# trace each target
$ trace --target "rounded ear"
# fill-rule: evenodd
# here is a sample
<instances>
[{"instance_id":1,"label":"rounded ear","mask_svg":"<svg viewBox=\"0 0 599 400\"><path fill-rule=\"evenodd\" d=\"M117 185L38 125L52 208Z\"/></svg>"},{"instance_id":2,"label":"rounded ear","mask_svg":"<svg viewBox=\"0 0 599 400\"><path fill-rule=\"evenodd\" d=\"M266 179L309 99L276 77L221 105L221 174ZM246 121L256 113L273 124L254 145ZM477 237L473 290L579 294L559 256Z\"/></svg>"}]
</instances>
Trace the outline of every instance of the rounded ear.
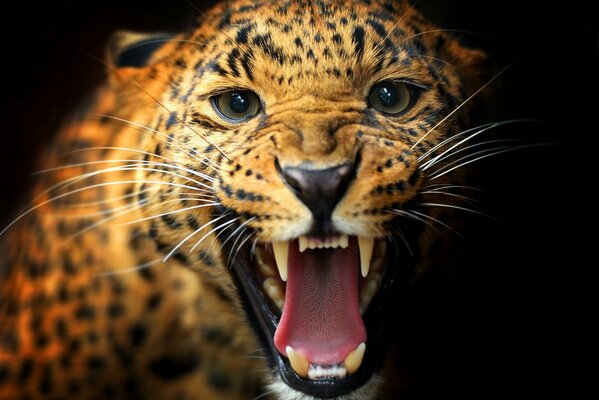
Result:
<instances>
[{"instance_id":1,"label":"rounded ear","mask_svg":"<svg viewBox=\"0 0 599 400\"><path fill-rule=\"evenodd\" d=\"M468 90L470 94L476 90L490 78L490 69L488 54L480 50L469 48L462 45L459 41L454 39L449 41L445 49L448 59L464 74L467 79Z\"/></svg>"},{"instance_id":2,"label":"rounded ear","mask_svg":"<svg viewBox=\"0 0 599 400\"><path fill-rule=\"evenodd\" d=\"M142 33L127 31L117 31L110 39L107 50L107 61L110 66L114 68L142 68L150 64L153 59L153 55L174 36L166 33Z\"/></svg>"}]
</instances>

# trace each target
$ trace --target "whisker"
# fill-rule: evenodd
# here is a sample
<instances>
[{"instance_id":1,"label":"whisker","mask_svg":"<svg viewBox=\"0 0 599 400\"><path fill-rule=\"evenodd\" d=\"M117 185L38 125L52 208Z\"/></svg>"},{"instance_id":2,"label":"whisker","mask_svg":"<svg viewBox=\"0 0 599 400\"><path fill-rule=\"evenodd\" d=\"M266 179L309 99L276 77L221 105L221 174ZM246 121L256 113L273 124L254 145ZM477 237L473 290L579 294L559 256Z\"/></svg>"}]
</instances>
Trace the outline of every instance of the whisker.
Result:
<instances>
[{"instance_id":1,"label":"whisker","mask_svg":"<svg viewBox=\"0 0 599 400\"><path fill-rule=\"evenodd\" d=\"M114 185L125 184L131 184L144 183L149 185L153 184L160 185L164 185L200 191L200 189L187 185L161 181L137 180L127 180L121 181L105 182L76 189L56 196L42 202L28 209L19 215L14 219L0 232L1 237L7 230L24 217L30 213L52 202L68 196L88 190Z\"/></svg>"},{"instance_id":2,"label":"whisker","mask_svg":"<svg viewBox=\"0 0 599 400\"><path fill-rule=\"evenodd\" d=\"M420 193L425 194L435 194L444 195L457 198L464 200L473 205L476 205L476 203L483 203L479 200L473 198L453 193L446 192L435 190L431 190L429 191L424 191Z\"/></svg>"},{"instance_id":3,"label":"whisker","mask_svg":"<svg viewBox=\"0 0 599 400\"><path fill-rule=\"evenodd\" d=\"M457 29L434 29L426 31L420 32L401 40L408 41L419 36L432 33L458 33L465 34L482 38L493 40L494 38L490 36L481 34L476 32L469 31Z\"/></svg>"},{"instance_id":4,"label":"whisker","mask_svg":"<svg viewBox=\"0 0 599 400\"><path fill-rule=\"evenodd\" d=\"M90 178L101 174L121 171L123 170L127 171L136 170L132 167L139 168L134 165L124 165L126 166L113 167L97 171L93 171L70 178L56 184L48 188L41 193L35 197L34 202L42 197L46 194L59 189L59 188L64 189L74 184L85 180ZM206 188L206 189L195 188L196 190L211 193L213 189L209 186L187 177L183 177L184 179L193 181L195 183ZM159 172L164 172L168 174L174 174L173 172L160 170ZM142 168L146 164L141 164ZM128 169L122 169L124 168L130 168Z\"/></svg>"},{"instance_id":5,"label":"whisker","mask_svg":"<svg viewBox=\"0 0 599 400\"><path fill-rule=\"evenodd\" d=\"M399 25L409 14L420 2L422 0L415 0L408 8L405 12L395 23L392 29L390 29L386 36L383 39L380 43L384 43L389 37L392 33Z\"/></svg>"},{"instance_id":6,"label":"whisker","mask_svg":"<svg viewBox=\"0 0 599 400\"><path fill-rule=\"evenodd\" d=\"M450 136L434 146L426 152L420 156L419 155L418 161L420 162L427 157L433 153L439 148L445 145L450 142L455 140L464 135L479 129L485 129L495 124L496 123L490 123L486 124L480 125L479 126L468 129Z\"/></svg>"},{"instance_id":7,"label":"whisker","mask_svg":"<svg viewBox=\"0 0 599 400\"><path fill-rule=\"evenodd\" d=\"M82 163L70 164L49 168L39 171L33 173L34 175L38 174L42 174L55 171L73 168L110 163L135 163L130 165L157 166L182 170L190 173L195 176L200 177L211 182L216 181L213 177L189 168L178 165L174 165L169 163L163 163L151 161L132 159L110 159L108 160L101 160ZM96 173L100 171L92 171ZM161 158L166 160L166 158L162 157ZM104 170L110 170L109 168Z\"/></svg>"},{"instance_id":8,"label":"whisker","mask_svg":"<svg viewBox=\"0 0 599 400\"><path fill-rule=\"evenodd\" d=\"M410 255L410 256L414 256L414 254L407 240L403 231L402 231L399 227L395 233L400 237L400 238L406 247ZM396 242L394 241L396 247L398 246Z\"/></svg>"},{"instance_id":9,"label":"whisker","mask_svg":"<svg viewBox=\"0 0 599 400\"><path fill-rule=\"evenodd\" d=\"M139 203L135 203L127 207L123 211L115 213L107 217L93 223L78 231L66 239L66 241L72 240L76 237L81 235L105 223L127 214L130 212L140 208L145 205L144 201Z\"/></svg>"},{"instance_id":10,"label":"whisker","mask_svg":"<svg viewBox=\"0 0 599 400\"><path fill-rule=\"evenodd\" d=\"M443 153L444 155L439 158L435 157L435 158L428 161L425 166L421 166L420 169L423 171L433 166L442 161L455 156L460 153L467 152L475 148L480 147L487 145L501 143L521 143L521 141L513 139L496 139L492 140L487 140L482 142L471 144L470 145L455 149L454 151L449 153L449 149Z\"/></svg>"},{"instance_id":11,"label":"whisker","mask_svg":"<svg viewBox=\"0 0 599 400\"><path fill-rule=\"evenodd\" d=\"M480 215L488 218L493 220L497 222L502 222L497 219L489 215L479 211L474 210L464 207L449 204L433 203L417 203L417 205L427 207L439 207L455 209L464 211Z\"/></svg>"},{"instance_id":12,"label":"whisker","mask_svg":"<svg viewBox=\"0 0 599 400\"><path fill-rule=\"evenodd\" d=\"M133 203L129 203L119 207L111 208L93 212L82 214L74 214L71 212L51 212L47 214L66 220L81 219L92 218L109 214L119 213L122 210L131 208L133 206L137 206L140 204L137 202Z\"/></svg>"},{"instance_id":13,"label":"whisker","mask_svg":"<svg viewBox=\"0 0 599 400\"><path fill-rule=\"evenodd\" d=\"M139 128L143 131L147 130L152 132L169 140L171 140L178 145L177 147L183 150L188 155L192 158L197 160L208 167L213 169L217 172L221 170L221 167L213 161L204 155L198 152L189 146L174 138L175 137L171 138L164 133L147 126L129 120L106 114L101 114L98 118L108 118L117 121Z\"/></svg>"},{"instance_id":14,"label":"whisker","mask_svg":"<svg viewBox=\"0 0 599 400\"><path fill-rule=\"evenodd\" d=\"M506 148L494 152L490 154L486 154L481 156L465 162L447 170L443 172L439 173L436 170L435 174L428 178L429 182L446 174L464 166L483 159L508 152L529 148L544 146L547 144L533 144L527 145L517 146ZM480 151L470 156L472 156L480 154L487 151ZM496 148L492 150L498 150ZM465 157L461 159L465 159ZM446 167L440 168L442 169Z\"/></svg>"},{"instance_id":15,"label":"whisker","mask_svg":"<svg viewBox=\"0 0 599 400\"><path fill-rule=\"evenodd\" d=\"M177 198L175 199L171 199L163 201L153 205L145 210L143 214L147 214L153 210L166 204L175 202L179 202L183 200L192 201L199 203L204 203L206 204L217 205L221 203L215 202L216 198L208 198L210 199L202 198ZM151 202L146 203L149 205ZM169 214L171 213L173 212L169 212Z\"/></svg>"},{"instance_id":16,"label":"whisker","mask_svg":"<svg viewBox=\"0 0 599 400\"><path fill-rule=\"evenodd\" d=\"M458 236L458 237L463 238L463 236L458 232L450 226L447 224L438 219L424 213L414 210L410 210L410 212L420 216L431 220L439 224L448 229Z\"/></svg>"},{"instance_id":17,"label":"whisker","mask_svg":"<svg viewBox=\"0 0 599 400\"><path fill-rule=\"evenodd\" d=\"M126 194L122 196L112 197L100 200L79 203L62 205L57 206L58 209L77 209L103 205L104 204L115 202L138 196L139 194L148 192L150 189L141 190Z\"/></svg>"},{"instance_id":18,"label":"whisker","mask_svg":"<svg viewBox=\"0 0 599 400\"><path fill-rule=\"evenodd\" d=\"M181 246L191 238L197 234L202 230L214 223L225 217L225 215L223 215L219 217L211 220L197 229L187 236L182 240L164 257L163 262L166 262Z\"/></svg>"},{"instance_id":19,"label":"whisker","mask_svg":"<svg viewBox=\"0 0 599 400\"><path fill-rule=\"evenodd\" d=\"M436 184L431 184L427 185L422 188L424 190L432 189L436 190L459 189L463 189L476 191L486 193L487 191L476 187L463 185L449 185L445 183L440 183Z\"/></svg>"},{"instance_id":20,"label":"whisker","mask_svg":"<svg viewBox=\"0 0 599 400\"><path fill-rule=\"evenodd\" d=\"M427 225L433 229L440 234L443 235L439 230L428 221L416 215L413 215L410 211L406 210L395 209L391 209L390 212L391 212L398 215L407 217L423 223Z\"/></svg>"},{"instance_id":21,"label":"whisker","mask_svg":"<svg viewBox=\"0 0 599 400\"><path fill-rule=\"evenodd\" d=\"M436 57L424 55L414 55L411 57L419 58L423 58L428 59L442 63L454 69L459 72L463 72L462 70L455 65L446 60Z\"/></svg>"},{"instance_id":22,"label":"whisker","mask_svg":"<svg viewBox=\"0 0 599 400\"><path fill-rule=\"evenodd\" d=\"M447 143L475 130L480 128L481 129L466 137L456 144L445 150L440 154L434 157L430 160L422 164L420 168L428 167L428 164L434 163L441 158L445 158L443 156L455 148L472 139L480 134L492 129L503 126L508 124L528 122L540 122L539 120L529 119L513 119L511 120L507 120L486 124L473 128L467 130L451 136L435 146L418 158L419 163L421 161L439 148ZM505 140L511 140L516 141L516 139L502 139Z\"/></svg>"},{"instance_id":23,"label":"whisker","mask_svg":"<svg viewBox=\"0 0 599 400\"><path fill-rule=\"evenodd\" d=\"M419 139L414 144L409 150L412 150L427 137L430 133L436 129L466 104L473 98L486 88L498 78L516 62L514 60L502 69L494 76L471 95L440 121L436 124L427 132Z\"/></svg>"},{"instance_id":24,"label":"whisker","mask_svg":"<svg viewBox=\"0 0 599 400\"><path fill-rule=\"evenodd\" d=\"M236 235L237 235L237 237L232 246L231 245L231 250L229 254L229 261L230 263L232 259L231 256L232 251L234 250L237 243L239 239L244 233L247 229L248 225L256 219L256 217L253 217L244 222L231 233L226 240L222 243L222 247L224 247L229 240ZM241 231L238 236L237 232Z\"/></svg>"},{"instance_id":25,"label":"whisker","mask_svg":"<svg viewBox=\"0 0 599 400\"><path fill-rule=\"evenodd\" d=\"M198 205L187 207L164 213L147 217L142 218L132 221L127 222L120 225L121 226L125 226L134 224L153 219L159 218L164 216L176 214L187 211L197 209L208 207L212 207L220 205L220 203L213 202L209 202L209 203Z\"/></svg>"},{"instance_id":26,"label":"whisker","mask_svg":"<svg viewBox=\"0 0 599 400\"><path fill-rule=\"evenodd\" d=\"M241 224L233 231L221 245L223 248L229 240L233 237L243 228L256 219L256 217L253 217L249 219Z\"/></svg>"},{"instance_id":27,"label":"whisker","mask_svg":"<svg viewBox=\"0 0 599 400\"><path fill-rule=\"evenodd\" d=\"M162 263L161 259L160 258L132 267L115 270L105 271L95 274L101 276L117 275L127 273L136 272L150 267L158 263Z\"/></svg>"},{"instance_id":28,"label":"whisker","mask_svg":"<svg viewBox=\"0 0 599 400\"><path fill-rule=\"evenodd\" d=\"M218 226L213 229L207 233L197 242L194 245L190 250L190 254L191 253L211 234L219 230L222 230L216 235L217 237L225 230L223 229L232 224L240 219L240 217L237 217ZM226 214L222 216L222 217L226 216Z\"/></svg>"},{"instance_id":29,"label":"whisker","mask_svg":"<svg viewBox=\"0 0 599 400\"><path fill-rule=\"evenodd\" d=\"M248 234L244 240L240 242L235 253L232 258L230 263L231 263L232 266L233 260L235 260L239 252L245 243L252 238L253 234L251 233L249 234ZM241 235L240 236L241 238ZM235 247L235 244L234 245Z\"/></svg>"}]
</instances>

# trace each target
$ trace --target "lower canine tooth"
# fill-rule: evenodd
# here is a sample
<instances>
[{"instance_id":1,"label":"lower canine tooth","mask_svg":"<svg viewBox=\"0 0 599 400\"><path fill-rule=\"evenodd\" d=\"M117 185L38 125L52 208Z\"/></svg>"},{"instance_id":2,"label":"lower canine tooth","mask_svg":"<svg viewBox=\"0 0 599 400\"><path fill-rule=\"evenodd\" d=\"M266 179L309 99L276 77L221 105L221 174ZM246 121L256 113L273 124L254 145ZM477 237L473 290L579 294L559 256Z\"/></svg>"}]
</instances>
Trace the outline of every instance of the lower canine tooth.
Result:
<instances>
[{"instance_id":1,"label":"lower canine tooth","mask_svg":"<svg viewBox=\"0 0 599 400\"><path fill-rule=\"evenodd\" d=\"M351 374L355 373L359 368L362 362L366 347L365 343L361 343L356 349L349 353L344 362L345 367L348 373Z\"/></svg>"},{"instance_id":2,"label":"lower canine tooth","mask_svg":"<svg viewBox=\"0 0 599 400\"><path fill-rule=\"evenodd\" d=\"M286 351L288 358L293 369L300 377L304 378L308 377L308 372L310 365L309 361L299 353L294 350L291 346L287 346Z\"/></svg>"},{"instance_id":3,"label":"lower canine tooth","mask_svg":"<svg viewBox=\"0 0 599 400\"><path fill-rule=\"evenodd\" d=\"M275 259L280 276L283 281L287 281L288 273L288 263L289 241L278 241L276 242L272 242L273 251Z\"/></svg>"}]
</instances>

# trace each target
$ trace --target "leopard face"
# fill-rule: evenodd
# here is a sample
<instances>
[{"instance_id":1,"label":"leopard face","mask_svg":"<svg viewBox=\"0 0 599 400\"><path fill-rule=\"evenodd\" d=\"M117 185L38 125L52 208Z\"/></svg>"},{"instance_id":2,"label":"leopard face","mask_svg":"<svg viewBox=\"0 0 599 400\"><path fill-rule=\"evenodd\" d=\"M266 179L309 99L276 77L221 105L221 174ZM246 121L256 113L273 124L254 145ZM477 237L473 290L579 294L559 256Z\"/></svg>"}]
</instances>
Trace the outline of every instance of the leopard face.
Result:
<instances>
[{"instance_id":1,"label":"leopard face","mask_svg":"<svg viewBox=\"0 0 599 400\"><path fill-rule=\"evenodd\" d=\"M434 189L459 185L464 181L458 153L450 152L467 125L468 99L480 87L479 66L485 55L463 47L446 33L430 25L408 3L388 1L255 1L237 0L218 5L202 17L190 33L172 38L123 35L115 40L111 55L111 106L99 123L118 122L120 126L103 135L103 149L115 152L134 147L136 160L125 159L126 166L115 170L119 180L132 186L129 191L118 195L138 208L124 206L120 210L137 212L131 221L108 227L106 243L129 239L132 262L150 265L143 251L128 238L142 235L154 244L160 262L182 265L203 283L200 292L215 288L216 298L246 316L261 343L269 367L266 378L279 398L372 399L385 378L383 371L388 342L387 322L394 317L394 300L407 284L413 271L430 265L439 229L449 225L436 197L444 193ZM141 61L124 60L132 49L151 48L150 54ZM115 179L96 184L98 189L110 188ZM129 139L112 139L129 134L131 129L139 133ZM85 204L99 204L95 198Z\"/></svg>"},{"instance_id":2,"label":"leopard face","mask_svg":"<svg viewBox=\"0 0 599 400\"><path fill-rule=\"evenodd\" d=\"M466 117L461 105L477 86L476 67L483 55L465 48L425 22L408 4L389 2L237 2L210 12L191 36L179 44L175 59L168 55L159 63L177 66L168 77L168 91L163 95L152 126L172 141L161 155L185 163L216 203L212 208L193 213L195 230L178 232L169 246L185 254L201 249L206 236L216 236L222 252L218 257L232 272L233 284L226 268L213 276L220 284L241 296L269 355L275 383L280 380L292 390L320 397L342 396L372 381L383 360L385 318L389 318L388 301L411 265L426 256L427 248L419 240L429 234L422 221L439 215L430 210L408 212L415 203L427 204L425 192L431 185L424 167L448 137L459 132Z\"/></svg>"}]
</instances>

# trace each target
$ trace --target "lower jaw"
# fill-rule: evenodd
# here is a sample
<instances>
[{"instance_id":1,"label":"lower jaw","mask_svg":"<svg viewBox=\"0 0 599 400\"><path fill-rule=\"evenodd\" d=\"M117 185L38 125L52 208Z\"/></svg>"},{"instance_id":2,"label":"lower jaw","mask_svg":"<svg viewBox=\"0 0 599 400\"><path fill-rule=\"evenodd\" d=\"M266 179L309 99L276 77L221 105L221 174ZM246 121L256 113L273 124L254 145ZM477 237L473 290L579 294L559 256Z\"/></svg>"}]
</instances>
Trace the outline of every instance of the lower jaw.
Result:
<instances>
[{"instance_id":1,"label":"lower jaw","mask_svg":"<svg viewBox=\"0 0 599 400\"><path fill-rule=\"evenodd\" d=\"M240 293L243 305L251 323L268 354L271 365L277 369L283 382L292 388L308 395L323 398L333 398L355 391L369 381L375 372L381 368L385 358L390 337L385 321L392 321L398 316L390 314L395 308L402 293L406 293L407 283L412 270L404 256L399 263L399 255L395 253L388 258L389 262L385 276L380 288L362 317L367 331L368 343L361 366L356 372L341 379L329 378L314 380L304 379L297 375L291 366L288 359L280 354L274 344L273 339L279 320L265 296L260 284L255 278L249 248L241 250L232 267L233 275Z\"/></svg>"}]
</instances>

